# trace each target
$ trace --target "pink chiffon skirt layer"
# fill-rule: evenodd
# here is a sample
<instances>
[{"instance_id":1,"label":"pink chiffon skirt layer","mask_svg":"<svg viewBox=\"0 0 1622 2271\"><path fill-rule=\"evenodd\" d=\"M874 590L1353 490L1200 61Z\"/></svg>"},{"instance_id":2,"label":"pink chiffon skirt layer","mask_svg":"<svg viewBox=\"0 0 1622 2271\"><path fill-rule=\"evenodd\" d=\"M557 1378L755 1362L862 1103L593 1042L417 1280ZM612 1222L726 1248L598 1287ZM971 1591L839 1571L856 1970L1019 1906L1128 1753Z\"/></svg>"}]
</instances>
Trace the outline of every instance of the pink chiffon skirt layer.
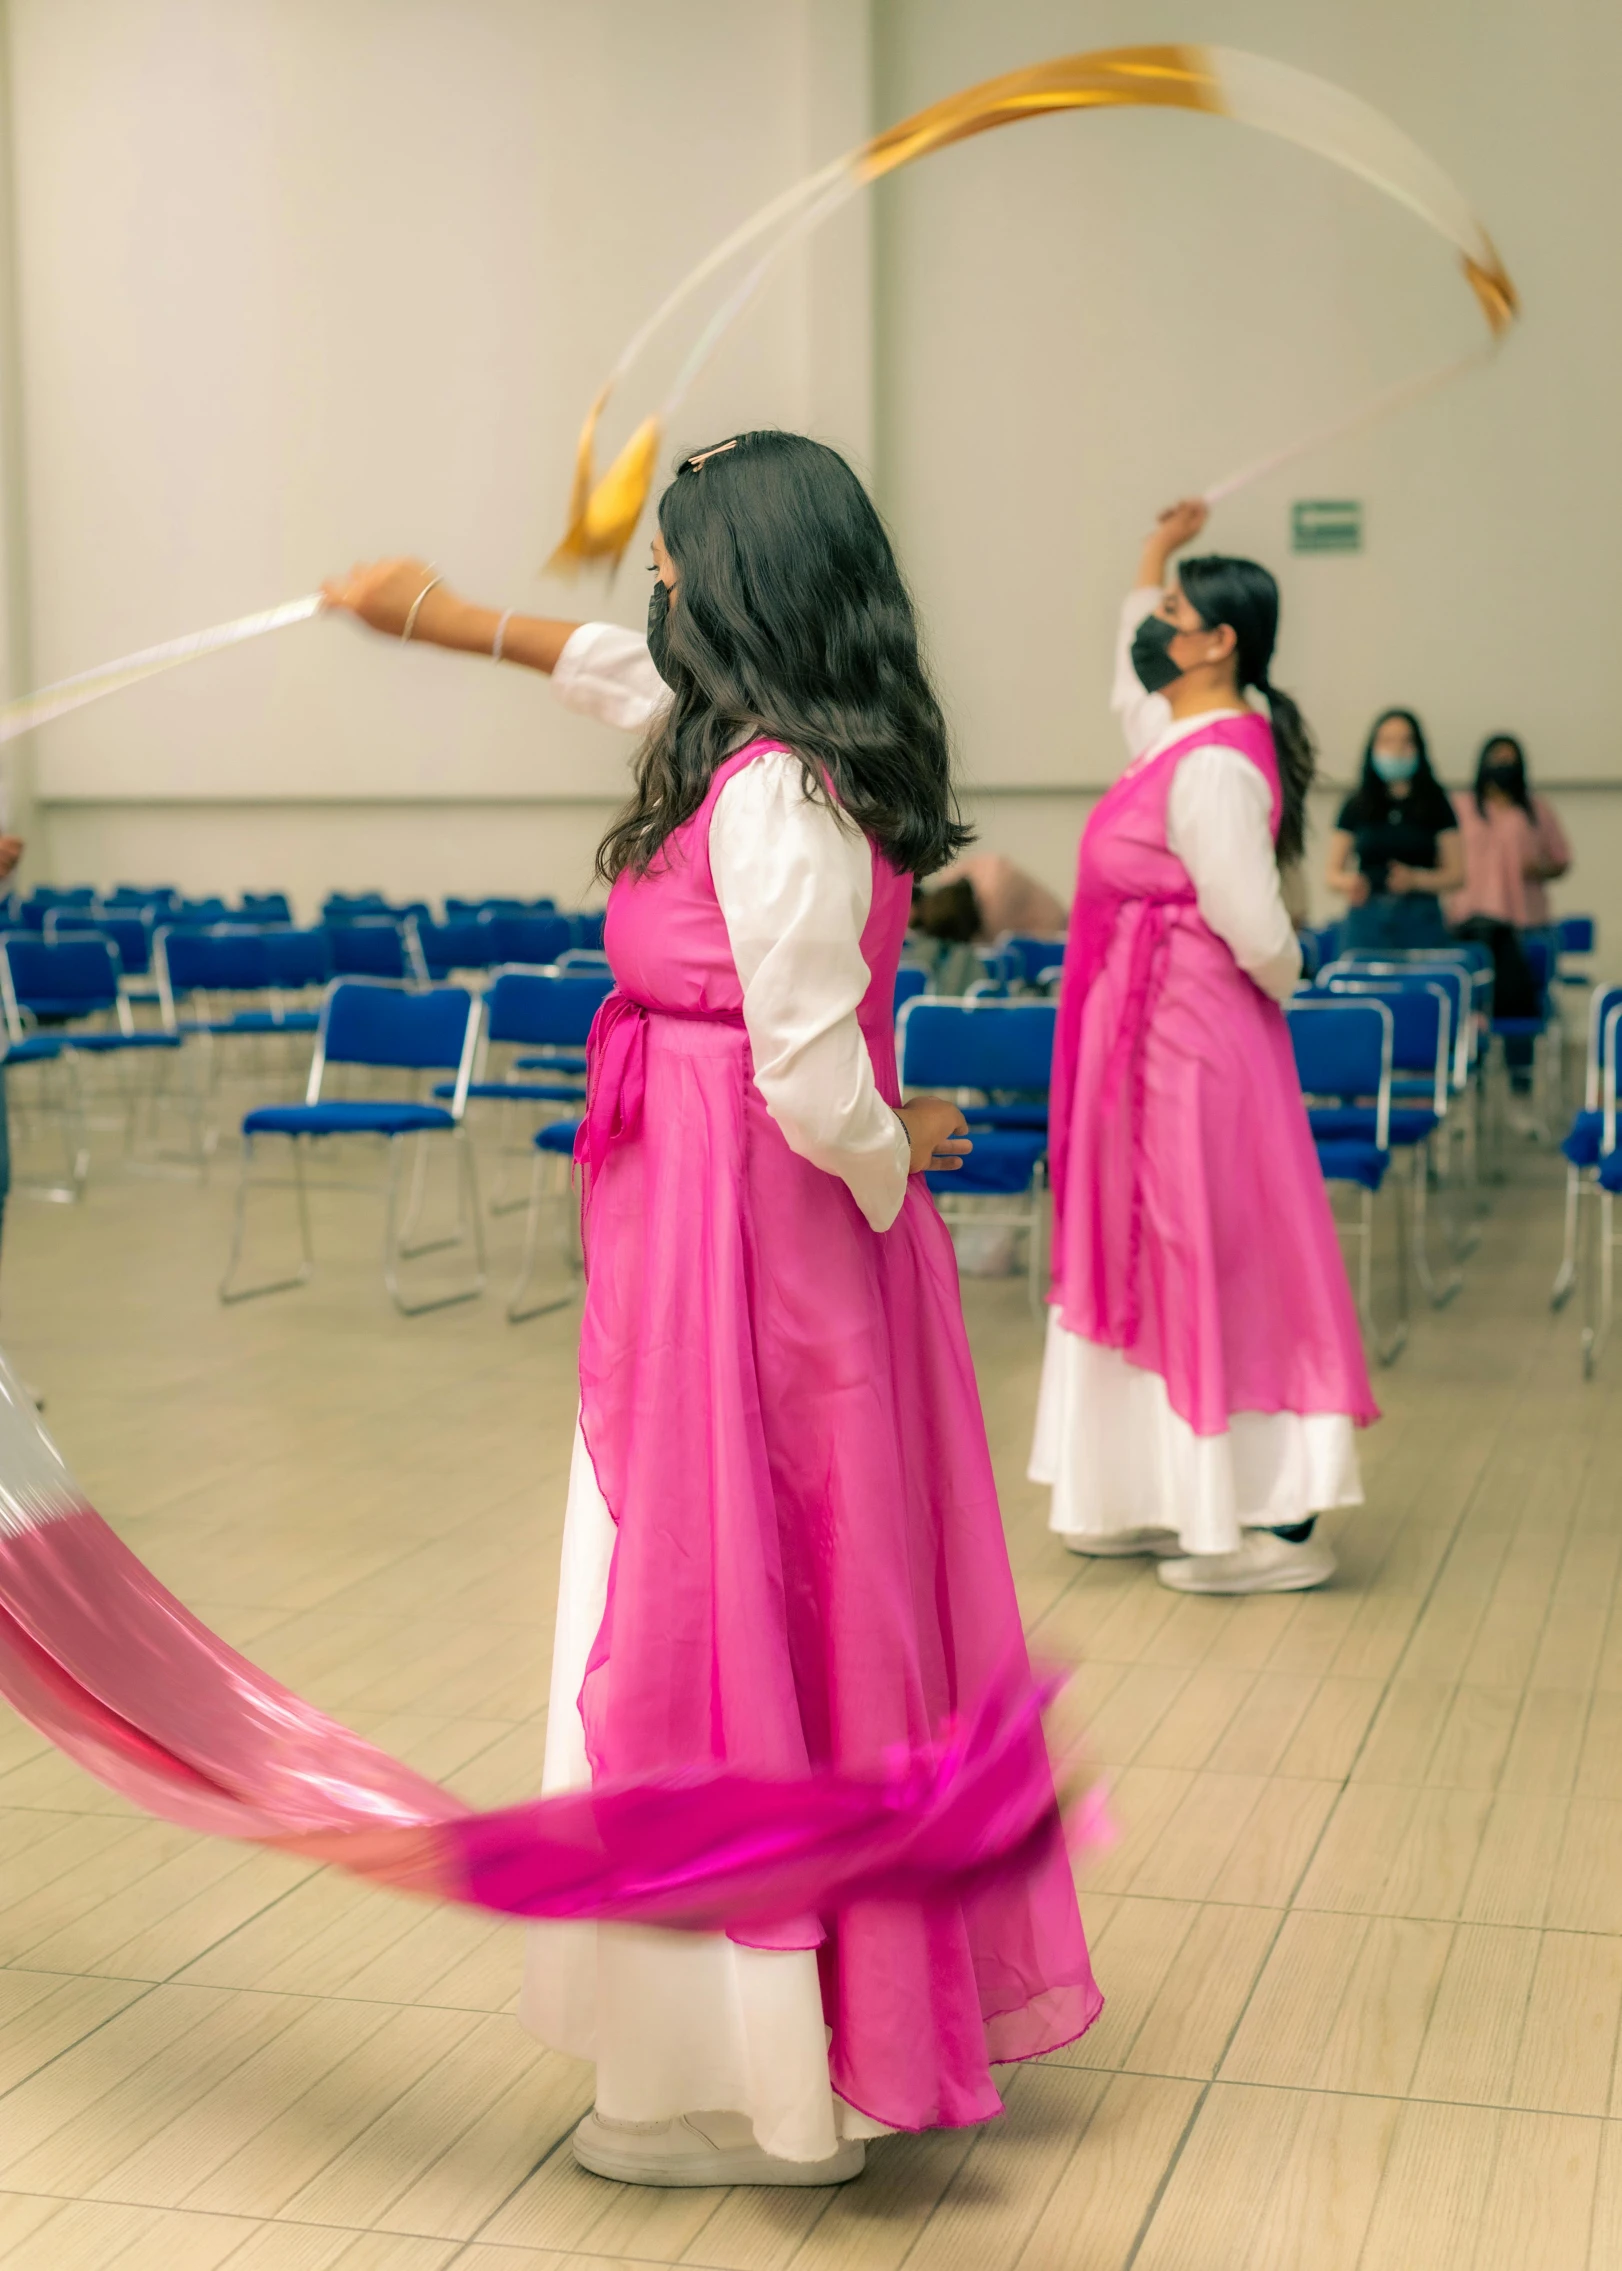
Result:
<instances>
[{"instance_id":1,"label":"pink chiffon skirt layer","mask_svg":"<svg viewBox=\"0 0 1622 2271\"><path fill-rule=\"evenodd\" d=\"M611 1146L590 1183L586 1217L589 1281L581 1360L583 1433L617 1533L606 1610L580 1700L593 1775L618 1781L711 1761L763 1776L872 1768L920 1745L1024 1663L1023 1641L946 1229L917 1183L892 1229L875 1234L842 1183L792 1153L755 1090L744 1030L720 1017L639 1015L636 1130ZM818 1948L833 2088L851 2105L896 2129L978 2121L1001 2110L989 2064L1046 2052L1085 2030L1099 2010L1067 1860L1056 1836L1024 1869L942 1901L864 1900L731 1936L749 1945Z\"/></svg>"}]
</instances>

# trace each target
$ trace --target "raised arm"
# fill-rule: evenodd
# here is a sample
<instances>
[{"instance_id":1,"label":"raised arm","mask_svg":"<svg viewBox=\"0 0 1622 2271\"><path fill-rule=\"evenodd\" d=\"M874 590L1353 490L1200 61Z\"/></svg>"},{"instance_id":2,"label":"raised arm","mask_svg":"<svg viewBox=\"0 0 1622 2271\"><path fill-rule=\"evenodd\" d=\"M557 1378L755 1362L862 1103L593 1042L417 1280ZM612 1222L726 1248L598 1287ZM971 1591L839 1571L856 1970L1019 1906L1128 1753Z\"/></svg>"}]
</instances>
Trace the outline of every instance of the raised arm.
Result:
<instances>
[{"instance_id":1,"label":"raised arm","mask_svg":"<svg viewBox=\"0 0 1622 2271\"><path fill-rule=\"evenodd\" d=\"M575 622L480 607L457 596L426 561L403 557L362 565L322 585L322 597L328 608L347 611L381 634L402 637L409 620L412 641L489 656L494 652L497 629L502 628L500 660L549 674L555 669L569 640L581 626Z\"/></svg>"}]
</instances>

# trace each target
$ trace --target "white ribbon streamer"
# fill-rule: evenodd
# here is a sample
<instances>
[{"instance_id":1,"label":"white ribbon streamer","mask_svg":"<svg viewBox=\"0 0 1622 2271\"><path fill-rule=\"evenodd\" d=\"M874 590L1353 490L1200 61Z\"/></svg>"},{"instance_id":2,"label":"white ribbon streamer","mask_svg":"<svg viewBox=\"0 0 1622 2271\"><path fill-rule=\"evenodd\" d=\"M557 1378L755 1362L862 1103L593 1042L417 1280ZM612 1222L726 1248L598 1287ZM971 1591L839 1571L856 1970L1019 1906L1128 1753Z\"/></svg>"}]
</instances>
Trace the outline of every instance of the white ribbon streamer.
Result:
<instances>
[{"instance_id":1,"label":"white ribbon streamer","mask_svg":"<svg viewBox=\"0 0 1622 2271\"><path fill-rule=\"evenodd\" d=\"M65 679L0 708L0 745L98 699L129 688L146 678L311 618L322 609L321 595L310 594L282 605L162 643Z\"/></svg>"}]
</instances>

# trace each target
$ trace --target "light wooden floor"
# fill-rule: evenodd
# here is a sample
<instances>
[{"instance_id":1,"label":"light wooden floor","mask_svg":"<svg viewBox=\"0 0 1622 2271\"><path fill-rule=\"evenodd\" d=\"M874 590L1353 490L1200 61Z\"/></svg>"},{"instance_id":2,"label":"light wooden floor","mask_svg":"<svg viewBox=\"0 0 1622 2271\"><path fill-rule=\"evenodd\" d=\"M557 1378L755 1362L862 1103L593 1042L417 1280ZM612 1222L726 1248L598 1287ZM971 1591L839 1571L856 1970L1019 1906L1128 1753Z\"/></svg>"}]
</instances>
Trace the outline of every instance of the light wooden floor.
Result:
<instances>
[{"instance_id":1,"label":"light wooden floor","mask_svg":"<svg viewBox=\"0 0 1622 2271\"><path fill-rule=\"evenodd\" d=\"M1109 2011L1087 2041L1008 2078L1008 2117L987 2131L880 2143L864 2180L835 2196L624 2191L575 2170L565 2140L590 2097L589 2071L533 2047L510 2019L519 1935L137 1818L8 1719L0 1728L0 2261L43 2271L247 2271L499 2271L622 2263L1048 2271L1614 2271L1622 2262L1622 1519L1622 1429L1609 1383L1579 1384L1573 1323L1544 1305L1557 1239L1556 1186L1546 1163L1500 1197L1464 1295L1381 1381L1389 1416L1367 1444L1368 1509L1337 1523L1343 1573L1323 1594L1232 1603L1177 1599L1137 1564L1082 1564L1052 1545L1022 1471L1039 1347L1015 1286L970 1286L968 1303L1018 1574L1038 1646L1080 1662L1079 1690L1115 1784L1121 1841L1092 1866L1083 1898ZM226 1194L107 1170L78 1211L15 1202L6 1242L4 1345L50 1397L49 1423L100 1507L189 1604L278 1675L479 1803L536 1787L570 1421L572 1313L509 1329L495 1300L406 1324L383 1305L369 1199L324 1200L316 1228L329 1265L312 1289L223 1313L215 1303Z\"/></svg>"}]
</instances>

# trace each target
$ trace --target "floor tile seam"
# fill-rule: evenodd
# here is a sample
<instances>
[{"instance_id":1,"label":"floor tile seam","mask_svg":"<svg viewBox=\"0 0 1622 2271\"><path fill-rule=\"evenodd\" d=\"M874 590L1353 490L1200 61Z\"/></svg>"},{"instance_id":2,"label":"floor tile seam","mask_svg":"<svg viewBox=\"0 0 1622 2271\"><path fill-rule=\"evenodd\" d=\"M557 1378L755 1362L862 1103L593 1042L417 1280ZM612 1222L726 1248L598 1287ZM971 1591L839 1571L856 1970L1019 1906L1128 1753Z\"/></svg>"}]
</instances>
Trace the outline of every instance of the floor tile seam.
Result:
<instances>
[{"instance_id":1,"label":"floor tile seam","mask_svg":"<svg viewBox=\"0 0 1622 2271\"><path fill-rule=\"evenodd\" d=\"M1478 1917L1430 1915L1386 1909L1336 1909L1309 1902L1301 1902L1293 1905L1287 1913L1293 1915L1314 1915L1358 1919L1366 1921L1403 1922L1443 1926L1456 1930L1532 1933L1545 1937L1615 1941L1622 1945L1622 1924L1614 1930L1568 1925L1552 1925L1545 1923L1495 1923Z\"/></svg>"},{"instance_id":2,"label":"floor tile seam","mask_svg":"<svg viewBox=\"0 0 1622 2271\"><path fill-rule=\"evenodd\" d=\"M945 2187L929 2207L914 2238L899 2261L895 2271L907 2271L939 2214L950 2204L953 2188L972 2163L976 2152L996 2145L998 2133L995 2120L975 2126L975 2133L969 2147L948 2178ZM1074 2151L1056 2164L1049 2181L1036 2202L1020 2251L1023 2255L1047 2205L1061 2185ZM1072 2143L1077 2149L1083 2144L1099 2108L1096 2102L1085 2127ZM1044 2071L1039 2062L1020 2061L1020 2073ZM815 2223L802 2238L796 2249L797 2256L816 2228ZM1063 2069L1072 2073L1097 2073L1105 2070L1076 2067ZM1033 2189L1027 2184L1021 2198L1028 2203ZM690 2271L685 2262L679 2271ZM1099 2103L1106 2092L1100 2090ZM792 2257L787 2271L792 2271Z\"/></svg>"},{"instance_id":3,"label":"floor tile seam","mask_svg":"<svg viewBox=\"0 0 1622 2271\"><path fill-rule=\"evenodd\" d=\"M124 2017L155 1992L158 1983L120 1981L115 1984L138 1986L141 1991L77 2035L15 2082L0 2088L0 2104L10 2095L34 2082L60 2060L79 2048L112 2023ZM88 1976L81 1974L63 1974L64 1979ZM0 2182L0 2192L6 2188Z\"/></svg>"},{"instance_id":4,"label":"floor tile seam","mask_svg":"<svg viewBox=\"0 0 1622 2271\"><path fill-rule=\"evenodd\" d=\"M512 2017L511 2008L456 2003L400 2002L384 1997L372 1997L305 1988L274 1988L187 1979L182 1973L159 1979L133 1978L127 1974L57 1971L32 1966L37 1976L135 1986L145 1994L175 1987L220 1997L259 1998L268 2001L290 2001L311 2006L341 2004L361 2010L425 2011L456 2012L479 2019ZM22 1964L0 1967L0 1976L9 1968L26 1973L31 1967Z\"/></svg>"},{"instance_id":5,"label":"floor tile seam","mask_svg":"<svg viewBox=\"0 0 1622 2271\"><path fill-rule=\"evenodd\" d=\"M1143 2069L1101 2068L1113 2077L1185 2083L1200 2082L1205 2089L1262 2090L1284 2097L1322 2097L1356 2101L1530 2115L1541 2118L1578 2120L1615 2128L1622 2135L1622 2113L1576 2111L1560 2106L1517 2103L1504 2098L1454 2097L1394 2089L1357 2089L1314 2082L1298 2083L1217 2073L1208 2077Z\"/></svg>"},{"instance_id":6,"label":"floor tile seam","mask_svg":"<svg viewBox=\"0 0 1622 2271\"><path fill-rule=\"evenodd\" d=\"M490 2210L464 2243L464 2251L478 2244L503 2245L508 2243L497 2241L484 2242L483 2236L495 2220L500 2217L533 2179L571 2139L580 2122L576 2119L563 2126L541 2148L530 2166ZM576 2248L559 2250L560 2254L595 2252ZM697 2266L692 2271L705 2271L705 2267ZM734 2188L728 2188L729 2199Z\"/></svg>"}]
</instances>

